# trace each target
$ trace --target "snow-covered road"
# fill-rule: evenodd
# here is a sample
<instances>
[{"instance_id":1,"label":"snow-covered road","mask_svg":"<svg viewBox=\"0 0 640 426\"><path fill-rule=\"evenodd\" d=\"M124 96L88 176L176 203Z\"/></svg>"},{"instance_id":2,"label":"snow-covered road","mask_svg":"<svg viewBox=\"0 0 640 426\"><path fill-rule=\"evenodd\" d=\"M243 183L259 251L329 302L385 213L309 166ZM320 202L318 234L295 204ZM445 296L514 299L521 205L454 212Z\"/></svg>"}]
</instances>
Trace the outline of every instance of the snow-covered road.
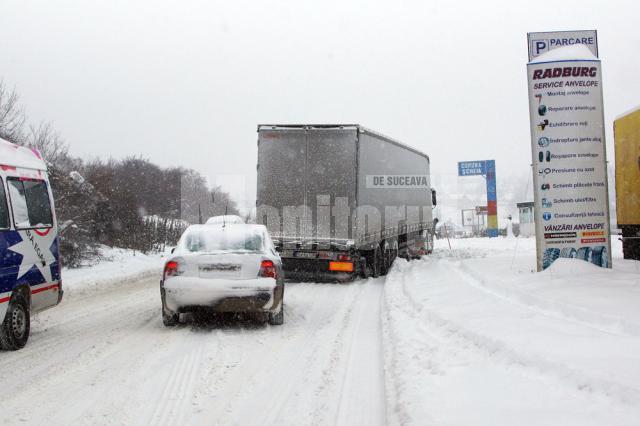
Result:
<instances>
[{"instance_id":1,"label":"snow-covered road","mask_svg":"<svg viewBox=\"0 0 640 426\"><path fill-rule=\"evenodd\" d=\"M320 424L383 424L386 418L380 325L380 310L383 280L371 280L350 285L318 284L288 284L286 291L286 325L273 327L251 320L228 320L166 329L160 320L158 283L155 277L80 297L69 297L63 305L35 317L31 339L24 351L0 353L0 381L4 390L2 403L3 423L91 424L98 423L121 424L289 424L293 423Z\"/></svg>"},{"instance_id":2,"label":"snow-covered road","mask_svg":"<svg viewBox=\"0 0 640 426\"><path fill-rule=\"evenodd\" d=\"M66 274L68 292L63 304L34 318L29 345L21 351L0 353L0 383L4 392L0 404L4 424L338 424L529 425L549 424L578 425L636 425L640 416L640 264L615 258L614 271L600 269L582 261L561 259L544 273L534 273L535 256L533 240L454 240L452 250L441 244L434 255L416 262L398 261L387 277L345 284L289 283L286 288L285 325L271 326L249 319L216 321L166 328L161 324L157 269L161 259L119 257L118 268L130 269L130 278L118 280L108 264ZM127 262L135 262L135 267L121 268ZM99 276L115 276L103 282Z\"/></svg>"}]
</instances>

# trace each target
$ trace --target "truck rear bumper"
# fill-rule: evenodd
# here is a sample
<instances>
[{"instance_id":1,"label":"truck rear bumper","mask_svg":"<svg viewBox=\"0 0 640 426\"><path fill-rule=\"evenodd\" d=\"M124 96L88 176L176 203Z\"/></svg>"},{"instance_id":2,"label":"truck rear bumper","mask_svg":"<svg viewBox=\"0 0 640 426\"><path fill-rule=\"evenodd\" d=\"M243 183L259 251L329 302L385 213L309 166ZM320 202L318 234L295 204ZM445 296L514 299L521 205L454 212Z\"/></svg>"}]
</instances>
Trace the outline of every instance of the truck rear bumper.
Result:
<instances>
[{"instance_id":1,"label":"truck rear bumper","mask_svg":"<svg viewBox=\"0 0 640 426\"><path fill-rule=\"evenodd\" d=\"M332 282L342 282L351 281L358 277L359 265L358 261L353 261L354 265L353 272L345 272L331 271L329 268L329 260L317 259L282 258L284 272L287 280L311 281Z\"/></svg>"}]
</instances>

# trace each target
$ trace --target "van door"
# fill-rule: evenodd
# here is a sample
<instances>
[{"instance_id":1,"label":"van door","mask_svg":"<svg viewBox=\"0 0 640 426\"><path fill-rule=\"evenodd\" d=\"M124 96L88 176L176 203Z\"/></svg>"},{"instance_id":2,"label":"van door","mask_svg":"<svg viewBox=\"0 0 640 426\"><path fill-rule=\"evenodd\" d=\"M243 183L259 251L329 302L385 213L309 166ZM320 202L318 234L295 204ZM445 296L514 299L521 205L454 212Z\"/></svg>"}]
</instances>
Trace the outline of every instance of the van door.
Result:
<instances>
[{"instance_id":1,"label":"van door","mask_svg":"<svg viewBox=\"0 0 640 426\"><path fill-rule=\"evenodd\" d=\"M10 243L8 239L10 232L10 223L8 206L3 178L0 178L0 321L3 321L11 294L13 287L13 283L10 276L11 268L10 256L8 256L7 249Z\"/></svg>"},{"instance_id":2,"label":"van door","mask_svg":"<svg viewBox=\"0 0 640 426\"><path fill-rule=\"evenodd\" d=\"M47 182L39 179L9 178L7 184L15 228L21 237L21 241L9 248L12 252L22 254L22 258L18 267L17 284L27 283L31 288L32 298L32 311L36 312L50 306L57 304L59 287L57 282L59 278L54 272L57 268L57 243L51 202Z\"/></svg>"}]
</instances>

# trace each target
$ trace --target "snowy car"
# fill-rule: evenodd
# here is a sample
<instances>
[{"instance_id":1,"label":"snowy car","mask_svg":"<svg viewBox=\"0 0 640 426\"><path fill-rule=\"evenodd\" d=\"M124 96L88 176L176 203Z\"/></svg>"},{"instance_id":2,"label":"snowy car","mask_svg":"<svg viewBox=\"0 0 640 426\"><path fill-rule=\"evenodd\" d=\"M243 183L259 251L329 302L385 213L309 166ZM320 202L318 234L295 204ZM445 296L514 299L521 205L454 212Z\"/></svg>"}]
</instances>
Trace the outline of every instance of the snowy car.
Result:
<instances>
[{"instance_id":1,"label":"snowy car","mask_svg":"<svg viewBox=\"0 0 640 426\"><path fill-rule=\"evenodd\" d=\"M283 309L284 279L281 260L268 234L266 227L262 225L238 224L226 224L224 225L192 225L185 230L171 256L165 265L161 288L162 310L163 321L166 326L172 326L178 323L186 314L196 312L242 312L265 313L270 324L279 325L283 323Z\"/></svg>"},{"instance_id":2,"label":"snowy car","mask_svg":"<svg viewBox=\"0 0 640 426\"><path fill-rule=\"evenodd\" d=\"M244 224L245 222L240 216L236 215L220 215L218 216L214 216L209 218L206 222L207 225L213 225L234 224Z\"/></svg>"}]
</instances>

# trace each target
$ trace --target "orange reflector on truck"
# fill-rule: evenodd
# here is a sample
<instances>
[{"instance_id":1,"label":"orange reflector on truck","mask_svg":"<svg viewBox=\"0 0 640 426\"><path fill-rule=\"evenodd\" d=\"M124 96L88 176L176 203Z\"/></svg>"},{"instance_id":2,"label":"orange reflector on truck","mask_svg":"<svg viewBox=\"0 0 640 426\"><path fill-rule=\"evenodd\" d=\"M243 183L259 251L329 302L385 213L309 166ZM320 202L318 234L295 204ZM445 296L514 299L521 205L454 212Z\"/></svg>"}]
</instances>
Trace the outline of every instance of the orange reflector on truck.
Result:
<instances>
[{"instance_id":1,"label":"orange reflector on truck","mask_svg":"<svg viewBox=\"0 0 640 426\"><path fill-rule=\"evenodd\" d=\"M353 263L351 262L338 262L333 261L329 262L329 270L332 271L349 272L353 272L354 268Z\"/></svg>"}]
</instances>

